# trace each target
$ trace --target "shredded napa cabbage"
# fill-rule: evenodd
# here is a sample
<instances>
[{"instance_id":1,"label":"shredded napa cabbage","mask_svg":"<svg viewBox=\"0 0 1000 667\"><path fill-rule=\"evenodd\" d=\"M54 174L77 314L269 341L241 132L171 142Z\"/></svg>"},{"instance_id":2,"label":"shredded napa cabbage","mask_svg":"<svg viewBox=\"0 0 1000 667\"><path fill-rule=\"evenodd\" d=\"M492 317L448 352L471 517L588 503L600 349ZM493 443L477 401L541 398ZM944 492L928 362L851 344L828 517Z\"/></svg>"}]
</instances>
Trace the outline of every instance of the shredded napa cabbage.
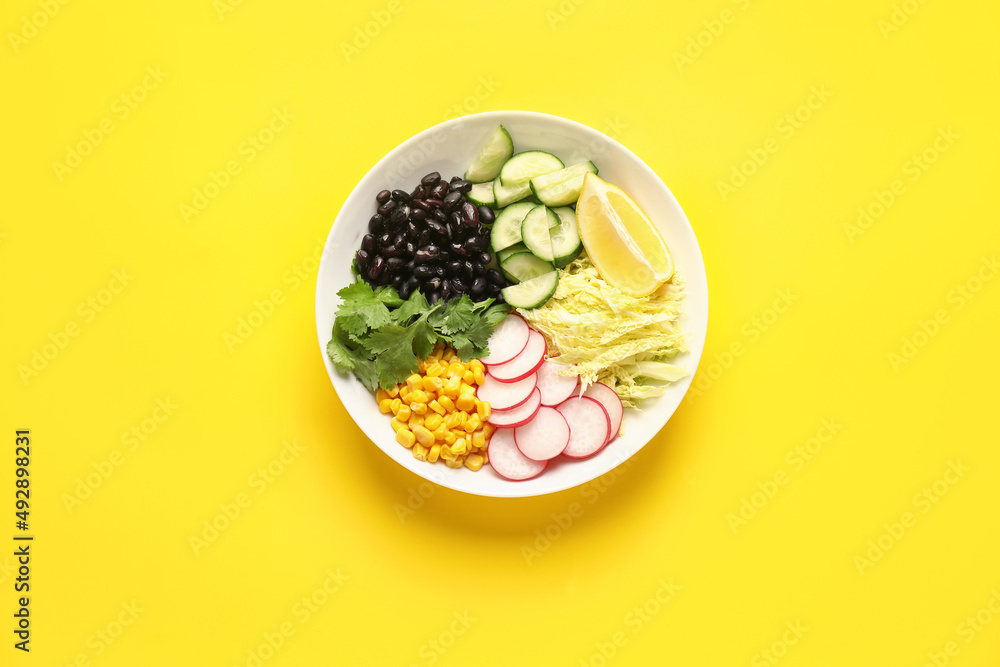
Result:
<instances>
[{"instance_id":1,"label":"shredded napa cabbage","mask_svg":"<svg viewBox=\"0 0 1000 667\"><path fill-rule=\"evenodd\" d=\"M556 293L542 306L532 310L518 309L519 314L533 327L545 335L550 360L566 365L563 375L578 375L584 389L594 382L603 382L612 387L627 407L636 407L639 401L663 394L670 383L688 375L688 371L668 362L676 355L687 350L685 336L678 328L677 321L681 313L680 302L685 295L683 278L677 273L657 291L645 297L630 297L602 279L585 254L561 271Z\"/></svg>"}]
</instances>

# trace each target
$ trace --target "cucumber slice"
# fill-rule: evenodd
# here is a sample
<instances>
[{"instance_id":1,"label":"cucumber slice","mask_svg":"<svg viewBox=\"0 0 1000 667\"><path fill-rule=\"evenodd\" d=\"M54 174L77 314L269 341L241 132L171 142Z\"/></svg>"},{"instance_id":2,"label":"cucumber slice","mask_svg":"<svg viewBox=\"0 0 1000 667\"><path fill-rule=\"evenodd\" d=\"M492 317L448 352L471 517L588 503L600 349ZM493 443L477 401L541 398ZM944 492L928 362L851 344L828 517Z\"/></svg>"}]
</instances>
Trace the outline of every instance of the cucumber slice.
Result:
<instances>
[{"instance_id":1,"label":"cucumber slice","mask_svg":"<svg viewBox=\"0 0 1000 667\"><path fill-rule=\"evenodd\" d=\"M554 259L552 244L550 238L550 228L559 225L559 220L555 213L544 205L540 205L532 208L527 214L522 222L521 233L523 241L531 253L540 259L550 262Z\"/></svg>"},{"instance_id":2,"label":"cucumber slice","mask_svg":"<svg viewBox=\"0 0 1000 667\"><path fill-rule=\"evenodd\" d=\"M496 217L491 232L491 247L495 253L522 241L521 229L523 219L534 206L527 203L517 203L507 207Z\"/></svg>"},{"instance_id":3,"label":"cucumber slice","mask_svg":"<svg viewBox=\"0 0 1000 667\"><path fill-rule=\"evenodd\" d=\"M529 252L526 246L522 243L517 243L512 246L496 251L496 258L498 263L502 263L505 259L514 254L526 252Z\"/></svg>"},{"instance_id":4,"label":"cucumber slice","mask_svg":"<svg viewBox=\"0 0 1000 667\"><path fill-rule=\"evenodd\" d=\"M566 181L535 191L537 198L544 204L551 207L559 207L574 204L579 199L583 184L585 174L579 176L573 177Z\"/></svg>"},{"instance_id":5,"label":"cucumber slice","mask_svg":"<svg viewBox=\"0 0 1000 667\"><path fill-rule=\"evenodd\" d=\"M526 183L516 186L506 187L501 184L501 180L498 178L493 181L493 189L495 200L495 205L501 208L522 200L531 195L530 183Z\"/></svg>"},{"instance_id":6,"label":"cucumber slice","mask_svg":"<svg viewBox=\"0 0 1000 667\"><path fill-rule=\"evenodd\" d=\"M535 150L518 153L505 162L500 171L500 181L505 188L529 183L531 179L563 168L564 164L559 158L547 152Z\"/></svg>"},{"instance_id":7,"label":"cucumber slice","mask_svg":"<svg viewBox=\"0 0 1000 667\"><path fill-rule=\"evenodd\" d=\"M527 281L501 289L501 293L505 301L516 308L531 309L536 308L544 304L554 293L558 284L559 275L557 271L552 271Z\"/></svg>"},{"instance_id":8,"label":"cucumber slice","mask_svg":"<svg viewBox=\"0 0 1000 667\"><path fill-rule=\"evenodd\" d=\"M493 190L493 180L485 183L479 183L472 185L467 195L468 200L477 205L495 206L495 198Z\"/></svg>"},{"instance_id":9,"label":"cucumber slice","mask_svg":"<svg viewBox=\"0 0 1000 667\"><path fill-rule=\"evenodd\" d=\"M469 167L464 176L465 180L475 183L483 183L494 180L499 174L502 167L513 156L513 143L508 131L500 124L487 141Z\"/></svg>"},{"instance_id":10,"label":"cucumber slice","mask_svg":"<svg viewBox=\"0 0 1000 667\"><path fill-rule=\"evenodd\" d=\"M529 252L521 252L509 256L500 263L501 270L508 278L517 283L524 282L553 271L552 263L544 261Z\"/></svg>"},{"instance_id":11,"label":"cucumber slice","mask_svg":"<svg viewBox=\"0 0 1000 667\"><path fill-rule=\"evenodd\" d=\"M549 230L553 256L553 263L558 269L566 266L578 257L583 247L579 234L576 215L573 209L567 206L553 209L553 213L557 216L559 223L557 227Z\"/></svg>"},{"instance_id":12,"label":"cucumber slice","mask_svg":"<svg viewBox=\"0 0 1000 667\"><path fill-rule=\"evenodd\" d=\"M574 177L581 176L588 172L598 174L598 170L594 162L588 161L577 163L569 167L533 178L531 184L533 191L541 190L566 181Z\"/></svg>"}]
</instances>

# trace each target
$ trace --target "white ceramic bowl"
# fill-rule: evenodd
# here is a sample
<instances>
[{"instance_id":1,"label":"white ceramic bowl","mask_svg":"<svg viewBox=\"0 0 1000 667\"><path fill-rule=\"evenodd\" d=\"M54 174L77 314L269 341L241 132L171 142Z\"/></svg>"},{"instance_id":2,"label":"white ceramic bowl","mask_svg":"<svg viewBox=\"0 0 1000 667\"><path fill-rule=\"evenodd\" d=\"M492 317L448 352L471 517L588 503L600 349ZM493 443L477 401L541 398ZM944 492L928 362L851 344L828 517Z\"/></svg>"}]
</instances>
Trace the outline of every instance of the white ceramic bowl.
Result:
<instances>
[{"instance_id":1,"label":"white ceramic bowl","mask_svg":"<svg viewBox=\"0 0 1000 667\"><path fill-rule=\"evenodd\" d=\"M708 322L708 292L704 264L695 235L681 207L663 181L635 154L603 133L576 122L546 114L523 111L495 111L452 119L419 133L392 150L365 175L347 198L330 231L318 272L316 299L316 324L321 356L339 399L364 433L394 461L418 475L446 487L476 495L499 497L523 497L555 492L581 485L615 468L648 443L664 426L685 396L703 350ZM510 131L516 150L539 149L554 153L567 164L591 158L600 169L600 177L626 190L657 226L667 242L677 269L688 283L680 326L689 336L689 352L678 356L675 362L693 374L671 386L663 396L644 402L642 411L625 410L624 435L589 459L580 461L556 460L537 478L520 482L504 480L487 465L477 472L418 461L409 450L397 444L387 416L380 413L373 396L353 377L338 374L325 352L339 300L335 293L353 281L350 266L374 209L374 197L382 188L412 190L423 175L436 170L446 178L462 174L487 136L500 123Z\"/></svg>"}]
</instances>

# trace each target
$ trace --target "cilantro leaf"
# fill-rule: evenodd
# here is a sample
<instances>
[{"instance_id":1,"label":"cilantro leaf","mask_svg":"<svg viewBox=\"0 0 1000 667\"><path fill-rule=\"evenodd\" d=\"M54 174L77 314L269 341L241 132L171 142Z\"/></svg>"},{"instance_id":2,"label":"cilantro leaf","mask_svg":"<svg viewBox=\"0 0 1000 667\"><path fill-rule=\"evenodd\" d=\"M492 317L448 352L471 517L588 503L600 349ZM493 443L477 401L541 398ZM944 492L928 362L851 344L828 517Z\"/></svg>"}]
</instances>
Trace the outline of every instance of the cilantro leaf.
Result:
<instances>
[{"instance_id":1,"label":"cilantro leaf","mask_svg":"<svg viewBox=\"0 0 1000 667\"><path fill-rule=\"evenodd\" d=\"M467 361L484 356L488 353L488 341L493 332L493 327L485 319L479 318L463 331L455 333L452 337L452 342L462 361Z\"/></svg>"},{"instance_id":2,"label":"cilantro leaf","mask_svg":"<svg viewBox=\"0 0 1000 667\"><path fill-rule=\"evenodd\" d=\"M336 293L342 298L342 303L338 309L337 320L346 332L360 337L369 329L376 329L390 322L391 318L386 302L392 303L400 301L397 293L390 288L380 288L377 293L364 280L359 280Z\"/></svg>"},{"instance_id":3,"label":"cilantro leaf","mask_svg":"<svg viewBox=\"0 0 1000 667\"><path fill-rule=\"evenodd\" d=\"M450 300L440 318L433 319L432 324L446 334L454 334L465 330L474 324L477 318L474 312L474 302L464 293L460 298Z\"/></svg>"},{"instance_id":4,"label":"cilantro leaf","mask_svg":"<svg viewBox=\"0 0 1000 667\"><path fill-rule=\"evenodd\" d=\"M404 326L416 315L421 315L432 309L427 300L418 289L413 292L407 301L403 302L396 310L392 311L392 318L394 323Z\"/></svg>"},{"instance_id":5,"label":"cilantro leaf","mask_svg":"<svg viewBox=\"0 0 1000 667\"><path fill-rule=\"evenodd\" d=\"M366 344L368 350L375 354L375 369L381 386L387 387L402 381L419 366L419 360L413 351L413 342L416 328L407 329L396 325L388 325L372 333L368 338Z\"/></svg>"},{"instance_id":6,"label":"cilantro leaf","mask_svg":"<svg viewBox=\"0 0 1000 667\"><path fill-rule=\"evenodd\" d=\"M422 317L409 327L409 331L413 339L413 351L418 359L426 359L431 353L438 340L438 335L432 326L428 323L427 319Z\"/></svg>"},{"instance_id":7,"label":"cilantro leaf","mask_svg":"<svg viewBox=\"0 0 1000 667\"><path fill-rule=\"evenodd\" d=\"M378 385L373 360L366 349L355 344L351 338L341 327L339 317L335 322L331 339L327 346L327 353L338 372L345 373L352 372L369 391L374 391Z\"/></svg>"},{"instance_id":8,"label":"cilantro leaf","mask_svg":"<svg viewBox=\"0 0 1000 667\"><path fill-rule=\"evenodd\" d=\"M370 392L374 392L379 386L374 360L366 358L357 362L353 372L358 379Z\"/></svg>"}]
</instances>

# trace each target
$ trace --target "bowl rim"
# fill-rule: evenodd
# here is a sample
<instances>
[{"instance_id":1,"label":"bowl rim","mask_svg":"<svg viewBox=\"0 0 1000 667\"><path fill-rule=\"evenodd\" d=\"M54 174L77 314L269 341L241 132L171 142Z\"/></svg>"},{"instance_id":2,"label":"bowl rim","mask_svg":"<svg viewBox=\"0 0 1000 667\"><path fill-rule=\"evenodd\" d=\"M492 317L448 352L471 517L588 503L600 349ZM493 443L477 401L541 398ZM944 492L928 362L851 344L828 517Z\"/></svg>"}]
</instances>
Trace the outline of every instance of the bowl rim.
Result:
<instances>
[{"instance_id":1,"label":"bowl rim","mask_svg":"<svg viewBox=\"0 0 1000 667\"><path fill-rule=\"evenodd\" d=\"M426 480L450 489L476 496L504 498L531 497L556 493L581 486L610 472L635 455L664 429L689 391L704 352L707 337L710 309L707 273L701 248L689 219L670 188L650 166L630 149L612 137L584 123L549 113L525 110L494 110L459 116L433 125L411 136L390 150L366 171L344 200L328 232L316 277L315 308L317 335L321 357L335 393L346 411L372 444L395 463ZM384 165L399 158L426 139L455 126L473 121L486 122L492 119L499 125L512 120L528 121L543 119L548 122L567 125L612 145L633 161L635 166L663 188L664 193L680 213L685 224L684 233L697 251L696 261L705 282L700 286L704 291L704 330L687 352L687 359L692 362L690 374L673 384L683 386L683 391L664 416L663 422L650 437L633 451L624 455L619 452L592 476L577 481L569 480L543 488L521 482L503 480L505 484L503 493L481 491L449 483L448 474L438 466L411 467L394 458L377 440L372 427L356 416L338 390L336 377L340 376L325 353L329 335L320 328L320 314L321 279L324 273L322 264L329 260L337 226L353 198L370 194L362 186L368 187L383 171ZM340 377L341 381L358 380ZM528 482L544 477L544 473ZM688 280L690 275L685 272L684 279ZM683 333L691 334L696 332L689 330Z\"/></svg>"}]
</instances>

